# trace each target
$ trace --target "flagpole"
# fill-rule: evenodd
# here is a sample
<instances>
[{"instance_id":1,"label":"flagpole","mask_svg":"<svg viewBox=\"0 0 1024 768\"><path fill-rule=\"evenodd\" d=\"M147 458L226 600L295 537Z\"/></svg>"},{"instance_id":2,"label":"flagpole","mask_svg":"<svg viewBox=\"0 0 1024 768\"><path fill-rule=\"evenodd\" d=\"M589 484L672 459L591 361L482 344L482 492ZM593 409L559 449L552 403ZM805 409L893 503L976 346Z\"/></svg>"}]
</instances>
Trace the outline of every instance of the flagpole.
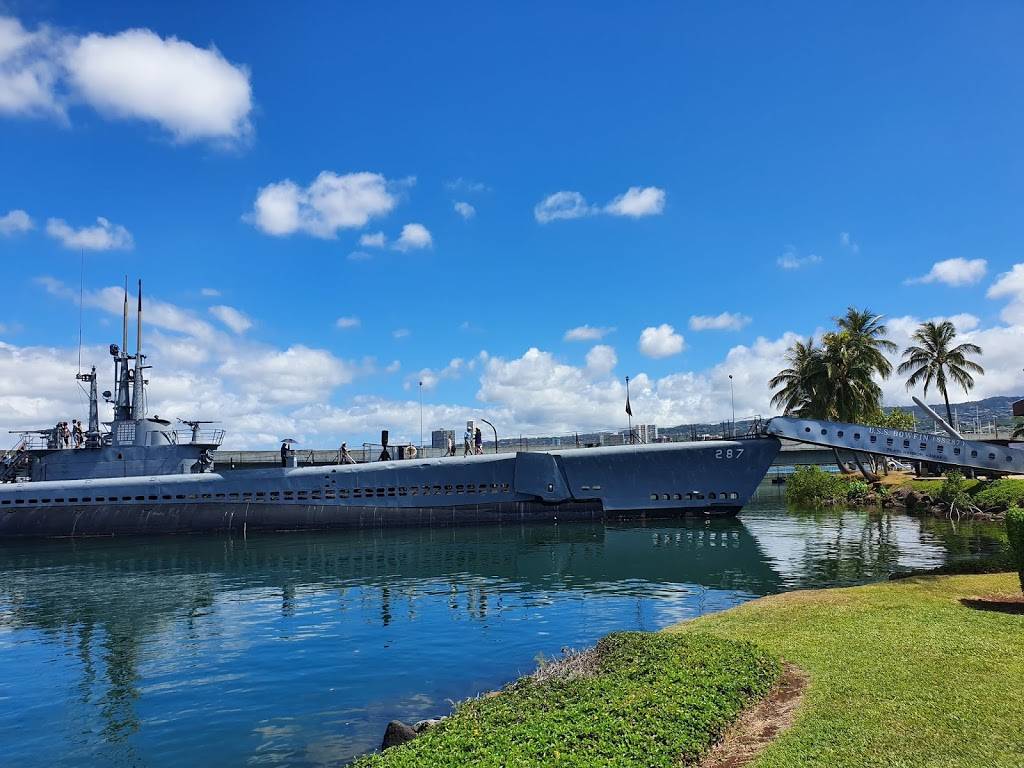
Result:
<instances>
[{"instance_id":1,"label":"flagpole","mask_svg":"<svg viewBox=\"0 0 1024 768\"><path fill-rule=\"evenodd\" d=\"M626 411L628 418L628 432L630 445L633 443L633 438L631 422L632 414L630 402L629 385L629 378L628 374L625 378L627 393Z\"/></svg>"}]
</instances>

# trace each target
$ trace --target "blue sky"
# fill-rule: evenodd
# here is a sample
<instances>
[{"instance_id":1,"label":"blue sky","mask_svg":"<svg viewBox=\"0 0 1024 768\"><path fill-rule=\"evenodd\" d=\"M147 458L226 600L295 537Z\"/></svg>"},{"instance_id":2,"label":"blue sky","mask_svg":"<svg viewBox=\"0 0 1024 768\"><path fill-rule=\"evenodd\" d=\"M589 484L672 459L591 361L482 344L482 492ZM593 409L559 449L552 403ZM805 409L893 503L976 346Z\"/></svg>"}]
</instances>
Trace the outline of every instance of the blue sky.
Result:
<instances>
[{"instance_id":1,"label":"blue sky","mask_svg":"<svg viewBox=\"0 0 1024 768\"><path fill-rule=\"evenodd\" d=\"M1024 9L1020 4L734 4L534 4L508 9L463 5L305 3L283 11L278 4L6 3L0 13L0 217L22 210L31 220L0 218L0 251L7 289L0 313L0 428L50 422L79 400L73 381L50 382L77 353L77 297L82 242L85 253L87 355L106 366L100 348L118 335L108 288L137 275L165 311L153 337L154 405L223 418L241 445L269 444L284 429L321 444L390 427L418 439L416 382L427 377L428 428L491 413L509 431L541 432L618 425L624 375L638 380L641 418L662 423L728 418L727 372L736 373L739 412L766 412L767 385L792 334L812 334L852 302L895 318L894 338L901 343L919 319L951 315L986 348L987 375L978 395L1023 392L1024 270L1020 231L1024 161L1024 49L1018 44ZM308 188L320 175L351 194L318 209ZM562 191L581 216L544 221L542 201ZM286 204L261 218L254 208L266 190L281 192ZM584 325L612 330L598 340L566 341L567 330ZM702 329L692 317L721 315L733 329ZM888 383L890 402L908 401L902 383ZM385 247L360 245L361 236L384 233ZM75 234L109 220L107 232ZM469 219L455 211L456 202L473 206ZM338 318L358 318L358 326L338 328ZM410 223L408 248L395 248Z\"/></svg>"}]
</instances>

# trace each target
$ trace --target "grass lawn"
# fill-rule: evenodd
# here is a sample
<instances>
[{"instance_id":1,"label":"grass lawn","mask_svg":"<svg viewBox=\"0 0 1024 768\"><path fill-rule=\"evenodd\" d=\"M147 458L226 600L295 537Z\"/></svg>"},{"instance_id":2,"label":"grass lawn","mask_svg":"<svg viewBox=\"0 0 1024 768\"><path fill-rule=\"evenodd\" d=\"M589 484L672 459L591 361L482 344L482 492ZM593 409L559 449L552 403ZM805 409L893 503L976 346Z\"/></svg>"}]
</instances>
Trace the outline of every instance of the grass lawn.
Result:
<instances>
[{"instance_id":1,"label":"grass lawn","mask_svg":"<svg viewBox=\"0 0 1024 768\"><path fill-rule=\"evenodd\" d=\"M961 606L959 598L994 593L1020 593L1016 574L923 577L853 588L795 592L770 597L672 628L669 634L710 633L729 639L750 640L806 670L811 682L794 726L766 750L753 765L762 768L778 766L936 766L992 768L1024 766L1024 616L976 610Z\"/></svg>"},{"instance_id":2,"label":"grass lawn","mask_svg":"<svg viewBox=\"0 0 1024 768\"><path fill-rule=\"evenodd\" d=\"M469 701L458 708L456 713L411 742L358 760L356 766L427 768L531 768L547 766L562 768L619 768L691 765L710 747L747 704L767 693L782 673L779 661L750 643L732 641L696 633L678 634L620 633L607 636L597 646L592 673L575 679L520 680L497 696Z\"/></svg>"}]
</instances>

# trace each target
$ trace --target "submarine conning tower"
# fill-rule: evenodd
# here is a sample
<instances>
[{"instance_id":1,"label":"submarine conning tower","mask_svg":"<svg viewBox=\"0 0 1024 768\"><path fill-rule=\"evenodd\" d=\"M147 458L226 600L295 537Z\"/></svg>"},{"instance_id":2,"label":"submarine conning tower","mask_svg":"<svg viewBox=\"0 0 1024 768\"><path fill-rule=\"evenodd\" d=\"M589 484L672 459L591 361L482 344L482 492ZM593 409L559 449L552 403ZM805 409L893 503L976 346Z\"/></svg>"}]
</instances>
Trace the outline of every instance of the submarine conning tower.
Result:
<instances>
[{"instance_id":1,"label":"submarine conning tower","mask_svg":"<svg viewBox=\"0 0 1024 768\"><path fill-rule=\"evenodd\" d=\"M138 282L135 353L128 353L129 296L126 279L125 285L121 344L111 344L109 350L114 363L114 390L101 393L105 400L113 406L113 420L104 424L109 430L101 429L95 367L88 373L77 373L78 381L89 382L89 424L81 446L68 445L56 427L21 432L21 439L5 466L8 470L3 480L11 481L29 477L32 481L85 479L208 472L213 469L213 451L223 442L224 430L203 428L211 422L179 420L189 429L176 429L170 420L147 415L145 371L149 369L142 348L143 314L142 281Z\"/></svg>"}]
</instances>

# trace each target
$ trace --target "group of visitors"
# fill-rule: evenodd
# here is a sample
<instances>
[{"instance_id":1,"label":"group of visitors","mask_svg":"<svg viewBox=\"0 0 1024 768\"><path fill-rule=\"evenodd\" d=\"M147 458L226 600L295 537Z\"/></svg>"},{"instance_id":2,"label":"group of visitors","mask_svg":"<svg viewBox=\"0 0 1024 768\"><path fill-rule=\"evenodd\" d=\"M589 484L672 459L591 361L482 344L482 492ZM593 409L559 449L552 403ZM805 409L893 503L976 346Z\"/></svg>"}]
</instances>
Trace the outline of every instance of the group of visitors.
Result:
<instances>
[{"instance_id":1,"label":"group of visitors","mask_svg":"<svg viewBox=\"0 0 1024 768\"><path fill-rule=\"evenodd\" d=\"M473 429L467 426L464 435L464 456L483 454L483 437L480 427ZM452 457L456 456L456 450L454 440L451 434L446 435L446 444L445 457Z\"/></svg>"},{"instance_id":2,"label":"group of visitors","mask_svg":"<svg viewBox=\"0 0 1024 768\"><path fill-rule=\"evenodd\" d=\"M464 457L471 454L476 455L483 455L483 439L481 429L477 426L473 431L467 426L464 436ZM454 455L454 450L453 448L450 455Z\"/></svg>"},{"instance_id":3,"label":"group of visitors","mask_svg":"<svg viewBox=\"0 0 1024 768\"><path fill-rule=\"evenodd\" d=\"M58 422L53 432L53 442L57 448L65 449L68 448L82 448L85 443L85 433L80 420L73 419L70 426L66 421Z\"/></svg>"}]
</instances>

